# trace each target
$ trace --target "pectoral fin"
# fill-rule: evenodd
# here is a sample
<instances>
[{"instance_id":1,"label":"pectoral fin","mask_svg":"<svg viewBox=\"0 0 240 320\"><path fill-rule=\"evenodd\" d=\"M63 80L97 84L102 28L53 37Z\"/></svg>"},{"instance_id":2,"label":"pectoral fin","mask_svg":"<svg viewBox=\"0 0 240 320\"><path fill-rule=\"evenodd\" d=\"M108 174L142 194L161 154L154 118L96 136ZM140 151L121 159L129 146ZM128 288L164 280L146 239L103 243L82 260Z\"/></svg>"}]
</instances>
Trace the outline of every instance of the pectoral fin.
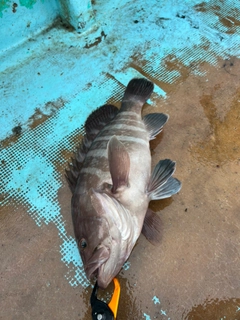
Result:
<instances>
[{"instance_id":1,"label":"pectoral fin","mask_svg":"<svg viewBox=\"0 0 240 320\"><path fill-rule=\"evenodd\" d=\"M149 139L152 140L162 131L164 125L168 120L169 116L165 114L161 113L151 113L153 114L149 114L144 117L143 120L149 133Z\"/></svg>"},{"instance_id":2,"label":"pectoral fin","mask_svg":"<svg viewBox=\"0 0 240 320\"><path fill-rule=\"evenodd\" d=\"M161 241L162 235L162 222L159 216L154 212L150 209L148 207L144 221L143 227L142 230L143 235L147 238L147 240L154 245L156 245Z\"/></svg>"},{"instance_id":3,"label":"pectoral fin","mask_svg":"<svg viewBox=\"0 0 240 320\"><path fill-rule=\"evenodd\" d=\"M148 189L148 193L150 200L158 200L162 199L167 198L178 192L181 188L181 182L175 178L171 177L175 170L175 162L170 160L171 159L166 159L164 160L160 160L154 169L149 183Z\"/></svg>"},{"instance_id":4,"label":"pectoral fin","mask_svg":"<svg viewBox=\"0 0 240 320\"><path fill-rule=\"evenodd\" d=\"M130 158L128 153L124 145L118 140L116 136L113 136L110 140L108 144L108 157L110 173L112 178L113 185L112 189L112 193L116 193L117 189L122 186L127 186L128 184L129 173L130 167Z\"/></svg>"}]
</instances>

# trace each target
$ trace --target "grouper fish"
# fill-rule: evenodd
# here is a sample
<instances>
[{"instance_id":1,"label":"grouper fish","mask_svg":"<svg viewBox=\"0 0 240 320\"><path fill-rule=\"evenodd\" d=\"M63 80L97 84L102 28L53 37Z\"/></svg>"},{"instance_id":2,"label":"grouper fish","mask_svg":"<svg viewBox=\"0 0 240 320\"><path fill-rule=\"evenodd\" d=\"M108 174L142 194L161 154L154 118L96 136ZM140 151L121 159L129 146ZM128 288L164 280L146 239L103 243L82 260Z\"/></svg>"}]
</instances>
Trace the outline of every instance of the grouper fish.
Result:
<instances>
[{"instance_id":1,"label":"grouper fish","mask_svg":"<svg viewBox=\"0 0 240 320\"><path fill-rule=\"evenodd\" d=\"M168 120L168 115L161 113L151 113L142 118L142 107L153 91L153 83L145 79L132 79L127 86L123 98L120 109L112 105L105 105L95 110L88 118L85 124L85 135L66 173L66 177L72 193L71 207L74 232L86 274L89 279L96 277L99 287L106 288L113 278L117 275L128 258L141 233L152 243L156 244L160 241L162 225L159 216L148 208L149 201L163 199L171 196L179 191L181 187L180 181L172 177L175 170L175 162L168 159L160 160L151 174L151 158L149 141L155 138L162 130L163 126Z\"/></svg>"}]
</instances>

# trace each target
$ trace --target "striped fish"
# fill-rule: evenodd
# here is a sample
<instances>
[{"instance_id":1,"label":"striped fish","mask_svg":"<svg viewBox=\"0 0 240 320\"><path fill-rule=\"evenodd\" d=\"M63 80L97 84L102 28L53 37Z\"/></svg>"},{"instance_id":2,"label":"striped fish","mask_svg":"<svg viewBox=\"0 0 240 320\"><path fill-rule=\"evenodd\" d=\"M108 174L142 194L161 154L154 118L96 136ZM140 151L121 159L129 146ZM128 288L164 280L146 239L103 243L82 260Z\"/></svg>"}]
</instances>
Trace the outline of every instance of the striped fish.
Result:
<instances>
[{"instance_id":1,"label":"striped fish","mask_svg":"<svg viewBox=\"0 0 240 320\"><path fill-rule=\"evenodd\" d=\"M104 289L118 273L130 254L141 232L151 243L155 244L159 242L161 237L161 221L158 215L148 208L149 202L169 197L178 192L181 187L181 183L171 175L175 172L175 162L168 159L160 160L151 174L151 157L149 145L149 141L155 138L162 130L163 126L168 120L168 116L161 113L148 114L142 119L141 113L143 105L150 96L153 90L153 84L145 79L132 79L127 86L122 102L120 110L112 105L104 105L93 112L88 118L85 124L85 136L70 166L70 170L66 170L66 175L72 194L72 217L75 235L86 274L88 278L97 277L98 285Z\"/></svg>"}]
</instances>

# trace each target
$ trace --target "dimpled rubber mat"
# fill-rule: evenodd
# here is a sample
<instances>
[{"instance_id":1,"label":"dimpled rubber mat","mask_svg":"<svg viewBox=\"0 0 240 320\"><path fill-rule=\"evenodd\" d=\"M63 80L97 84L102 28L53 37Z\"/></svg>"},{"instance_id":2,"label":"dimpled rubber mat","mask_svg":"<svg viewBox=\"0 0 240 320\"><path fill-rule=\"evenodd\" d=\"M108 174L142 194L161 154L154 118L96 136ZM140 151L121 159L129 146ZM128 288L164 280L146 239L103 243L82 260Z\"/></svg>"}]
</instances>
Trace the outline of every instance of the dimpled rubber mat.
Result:
<instances>
[{"instance_id":1,"label":"dimpled rubber mat","mask_svg":"<svg viewBox=\"0 0 240 320\"><path fill-rule=\"evenodd\" d=\"M13 51L10 56L2 55L0 86L1 100L0 136L1 140L0 158L1 174L0 180L1 196L1 233L4 263L1 268L3 296L0 306L4 312L3 319L65 319L67 315L73 319L90 319L88 301L91 290L90 282L86 278L72 231L70 212L71 196L64 177L64 171L83 134L83 125L87 117L97 107L109 102L119 106L125 87L132 77L145 77L154 82L155 90L143 112L167 112L171 117L162 135L151 145L154 165L161 158L172 158L177 161L176 175L183 183L183 189L171 200L164 200L159 207L154 201L152 207L163 217L164 227L163 243L155 249L141 237L129 260L124 266L119 278L123 288L118 319L216 319L240 319L240 298L239 219L236 212L239 207L238 193L240 150L237 142L240 93L239 67L240 47L240 1L168 1L114 1L110 3L97 1L93 5L96 15L98 35L93 42L90 35L80 35L58 24ZM45 276L49 275L47 282L36 286L40 292L36 308L32 308L30 296L34 296L35 284L27 279L30 266L46 264ZM51 257L44 259L48 246L42 248L41 262L31 262L50 229L55 235L50 245L55 250ZM38 244L25 260L27 244L22 246L20 234L31 234L29 241L38 233ZM21 274L16 274L11 255L27 264ZM24 275L26 287L24 293L19 289L21 282L16 281L18 288L9 280ZM20 212L24 222L19 229L17 223ZM215 213L226 207L226 211L215 218ZM18 252L12 251L15 243L19 243ZM54 285L46 285L51 283L54 269ZM225 222L225 226L218 226L220 220ZM226 181L231 181L231 186L227 187ZM219 133L222 128L225 132L223 136ZM33 270L28 277L35 277ZM17 257L22 250L21 259ZM9 236L10 229L15 231Z\"/></svg>"}]
</instances>

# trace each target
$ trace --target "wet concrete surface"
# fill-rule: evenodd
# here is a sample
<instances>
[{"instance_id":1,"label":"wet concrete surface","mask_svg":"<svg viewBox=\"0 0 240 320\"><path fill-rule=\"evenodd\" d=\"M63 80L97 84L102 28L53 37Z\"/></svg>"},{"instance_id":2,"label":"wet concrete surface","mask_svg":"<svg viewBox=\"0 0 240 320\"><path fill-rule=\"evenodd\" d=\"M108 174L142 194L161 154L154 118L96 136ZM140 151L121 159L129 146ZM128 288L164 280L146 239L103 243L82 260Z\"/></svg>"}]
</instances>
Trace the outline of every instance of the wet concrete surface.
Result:
<instances>
[{"instance_id":1,"label":"wet concrete surface","mask_svg":"<svg viewBox=\"0 0 240 320\"><path fill-rule=\"evenodd\" d=\"M122 288L118 316L118 320L129 319L214 320L224 319L229 320L240 319L240 214L239 182L240 150L240 60L232 56L227 60L220 59L215 67L207 63L201 63L200 70L204 76L193 75L186 67L184 71L178 61L171 58L169 68L179 69L182 76L178 81L164 88L167 94L167 99L156 98L156 107L146 106L143 113L153 112L164 112L169 114L170 118L163 131L151 144L153 167L160 159L169 158L178 162L175 176L182 181L182 191L170 199L151 202L150 207L160 215L163 222L163 238L159 246L154 247L141 235L129 259L130 268L121 272L118 277ZM50 223L39 228L29 216L24 205L12 200L9 205L2 207L0 215L1 259L0 273L1 281L0 318L5 320L38 319L74 319L85 320L90 319L90 309L89 302L92 287L70 286L65 277L67 267L61 261L59 250L60 240L55 227ZM58 199L68 234L73 235L70 213L70 192L64 178L64 166L55 163L63 181L58 193ZM61 155L70 160L70 152L63 150ZM102 292L102 296L108 297L110 291Z\"/></svg>"},{"instance_id":2,"label":"wet concrete surface","mask_svg":"<svg viewBox=\"0 0 240 320\"><path fill-rule=\"evenodd\" d=\"M177 160L176 176L182 181L183 185L181 192L177 196L173 197L173 201L161 211L162 204L155 203L150 206L154 209L159 209L164 225L164 232L161 248L150 248L146 243L141 251L148 263L145 267L152 265L154 270L150 273L152 278L146 291L151 293L151 282L159 283L159 288L154 289L162 304L169 310L168 315L171 319L188 319L188 311L191 315L190 319L194 319L194 311L199 319L218 319L218 314L205 302L213 300L223 301L233 298L239 298L239 247L238 243L239 231L239 200L237 195L239 191L239 159L240 151L238 147L239 125L239 77L227 72L224 67L224 61L219 61L218 67L214 68L207 65L202 65L202 69L206 72L206 76L202 78L190 76L169 94L169 99L161 107L170 114L170 120L164 132L164 136L160 144L153 143L154 154L153 160L163 156ZM193 309L194 305L206 305L206 309L210 309L213 313L206 318L204 314L204 308ZM239 314L232 312L221 315L231 319L240 318ZM139 268L138 280L146 278ZM235 60L235 70L239 69L239 61ZM142 282L138 285L143 286Z\"/></svg>"}]
</instances>

